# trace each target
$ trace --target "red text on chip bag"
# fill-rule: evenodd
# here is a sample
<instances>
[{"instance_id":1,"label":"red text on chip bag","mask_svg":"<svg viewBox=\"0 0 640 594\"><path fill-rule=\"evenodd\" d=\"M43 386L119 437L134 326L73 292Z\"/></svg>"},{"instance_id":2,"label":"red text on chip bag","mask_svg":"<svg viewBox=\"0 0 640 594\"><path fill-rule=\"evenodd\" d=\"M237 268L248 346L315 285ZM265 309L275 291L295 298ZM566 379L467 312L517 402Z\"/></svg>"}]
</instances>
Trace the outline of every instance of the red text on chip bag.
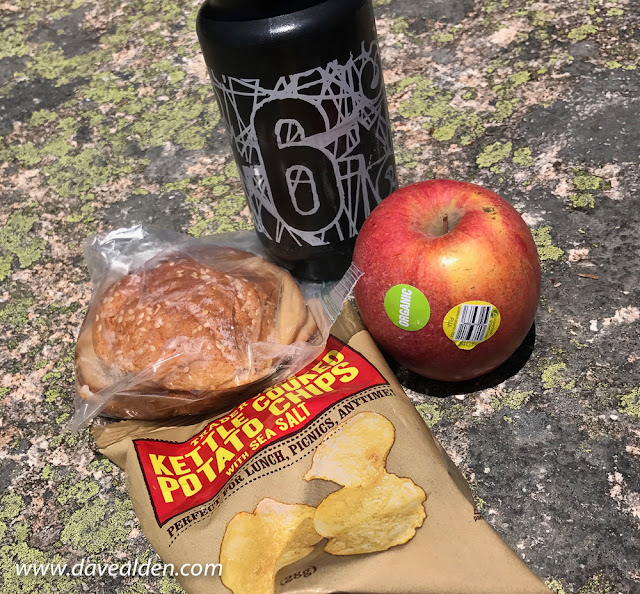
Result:
<instances>
[{"instance_id":1,"label":"red text on chip bag","mask_svg":"<svg viewBox=\"0 0 640 594\"><path fill-rule=\"evenodd\" d=\"M241 404L224 416L210 423L197 435L185 442L180 443L145 439L135 440L134 444L154 509L158 524L162 525L175 516L211 500L224 488L227 493L239 487L256 470L248 467L242 475L235 472L265 447L300 430L332 405L364 389L387 383L379 371L361 355L331 336L322 355L286 381L274 386ZM260 460L261 465L275 465L286 461L289 457L281 449Z\"/></svg>"}]
</instances>

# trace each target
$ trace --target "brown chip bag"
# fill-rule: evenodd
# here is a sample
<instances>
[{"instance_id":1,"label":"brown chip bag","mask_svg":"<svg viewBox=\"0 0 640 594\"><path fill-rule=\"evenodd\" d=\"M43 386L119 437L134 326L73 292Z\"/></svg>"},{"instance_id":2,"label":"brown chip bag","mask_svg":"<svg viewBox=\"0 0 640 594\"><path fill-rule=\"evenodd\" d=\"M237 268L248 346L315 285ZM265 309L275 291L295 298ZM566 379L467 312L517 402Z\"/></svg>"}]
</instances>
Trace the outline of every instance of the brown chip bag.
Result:
<instances>
[{"instance_id":1,"label":"brown chip bag","mask_svg":"<svg viewBox=\"0 0 640 594\"><path fill-rule=\"evenodd\" d=\"M351 308L347 306L335 324L324 352L300 372L221 415L195 422L193 418L172 423L127 421L93 429L100 450L127 473L131 499L147 537L164 561L175 566L221 564L222 575L177 576L187 592L194 594L347 593L375 593L548 594L549 590L474 512L473 499L465 480L432 436Z\"/></svg>"}]
</instances>

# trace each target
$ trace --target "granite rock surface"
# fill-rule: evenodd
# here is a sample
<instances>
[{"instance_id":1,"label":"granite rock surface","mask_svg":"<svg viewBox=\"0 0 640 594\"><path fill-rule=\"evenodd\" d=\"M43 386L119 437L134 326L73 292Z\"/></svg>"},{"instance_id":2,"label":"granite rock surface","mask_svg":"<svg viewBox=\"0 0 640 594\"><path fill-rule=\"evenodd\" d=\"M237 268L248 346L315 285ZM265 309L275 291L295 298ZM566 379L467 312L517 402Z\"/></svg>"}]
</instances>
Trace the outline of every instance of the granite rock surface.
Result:
<instances>
[{"instance_id":1,"label":"granite rock surface","mask_svg":"<svg viewBox=\"0 0 640 594\"><path fill-rule=\"evenodd\" d=\"M532 229L543 265L541 302L535 327L517 354L499 370L476 381L454 385L431 382L394 367L417 408L472 485L480 513L556 593L602 594L640 592L640 297L640 118L640 4L632 0L378 0L374 1L401 185L433 177L448 177L486 185L512 202ZM131 0L116 3L93 0L14 0L0 5L0 592L181 593L173 578L17 577L15 563L75 562L84 557L100 562L157 559L132 511L122 473L97 452L88 430L75 436L65 428L73 408L73 348L92 291L80 244L88 234L138 222L153 223L196 236L251 227L250 217L194 33L198 2Z\"/></svg>"}]
</instances>

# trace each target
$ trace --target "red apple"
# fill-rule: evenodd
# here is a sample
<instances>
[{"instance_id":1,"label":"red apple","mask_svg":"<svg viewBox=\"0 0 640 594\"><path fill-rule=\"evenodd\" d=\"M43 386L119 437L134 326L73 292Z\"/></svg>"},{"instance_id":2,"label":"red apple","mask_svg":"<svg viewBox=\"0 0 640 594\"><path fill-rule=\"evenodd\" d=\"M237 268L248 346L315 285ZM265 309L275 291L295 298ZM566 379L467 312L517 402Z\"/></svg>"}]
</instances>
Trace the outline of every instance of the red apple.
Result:
<instances>
[{"instance_id":1,"label":"red apple","mask_svg":"<svg viewBox=\"0 0 640 594\"><path fill-rule=\"evenodd\" d=\"M477 185L449 180L431 180L404 187L381 202L366 220L358 236L353 257L355 263L365 273L354 289L356 302L369 332L382 348L400 363L417 373L436 380L459 381L473 378L493 370L510 357L522 342L533 323L539 299L541 276L536 246L529 229L517 211L497 194Z\"/></svg>"}]
</instances>

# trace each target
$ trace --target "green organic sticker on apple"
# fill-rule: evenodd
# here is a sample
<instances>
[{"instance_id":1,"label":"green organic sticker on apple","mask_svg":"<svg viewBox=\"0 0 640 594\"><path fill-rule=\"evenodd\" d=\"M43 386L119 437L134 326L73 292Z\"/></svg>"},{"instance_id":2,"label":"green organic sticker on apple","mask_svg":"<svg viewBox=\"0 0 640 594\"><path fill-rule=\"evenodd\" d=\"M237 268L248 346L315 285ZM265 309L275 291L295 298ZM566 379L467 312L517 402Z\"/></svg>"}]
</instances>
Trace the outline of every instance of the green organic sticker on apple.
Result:
<instances>
[{"instance_id":1,"label":"green organic sticker on apple","mask_svg":"<svg viewBox=\"0 0 640 594\"><path fill-rule=\"evenodd\" d=\"M417 288L406 284L400 284L392 287L387 291L384 300L384 308L390 320L398 327L404 330L411 331L416 331L421 329L428 323L430 316L430 306L428 301L424 294Z\"/></svg>"}]
</instances>

